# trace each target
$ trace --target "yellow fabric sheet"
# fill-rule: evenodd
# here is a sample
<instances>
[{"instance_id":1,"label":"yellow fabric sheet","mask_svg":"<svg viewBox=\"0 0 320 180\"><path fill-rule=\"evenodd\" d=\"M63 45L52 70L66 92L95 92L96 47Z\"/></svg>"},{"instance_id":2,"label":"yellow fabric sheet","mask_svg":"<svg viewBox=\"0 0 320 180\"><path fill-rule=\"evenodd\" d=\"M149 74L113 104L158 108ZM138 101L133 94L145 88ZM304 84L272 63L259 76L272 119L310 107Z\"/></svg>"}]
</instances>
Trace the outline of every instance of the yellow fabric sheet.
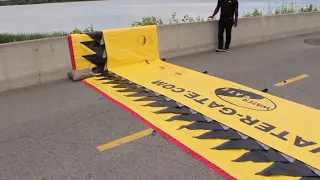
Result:
<instances>
[{"instance_id":1,"label":"yellow fabric sheet","mask_svg":"<svg viewBox=\"0 0 320 180\"><path fill-rule=\"evenodd\" d=\"M315 109L299 104L232 82L161 61L159 56L157 26L147 26L145 27L108 30L102 31L108 58L107 66L110 71L133 82L176 101L202 114L244 134L266 145L320 170L320 134L318 130L320 123L320 112ZM149 102L138 102L132 101L137 98L123 96L129 93L119 93L111 84L102 84L108 80L95 77L85 80L87 84L126 107L143 118L146 123L167 135L171 141L178 145L187 152L221 174L225 174L213 165L214 163L231 176L223 176L228 179L259 180L267 179L296 180L300 177L274 176L268 177L254 174L267 168L273 163L231 162L249 151L243 150L216 150L210 149L228 141L219 139L201 139L193 138L209 131L203 130L178 129L183 125L191 124L191 122L181 121L165 121L175 114L155 114L154 112L164 108L140 106ZM77 69L85 69L94 65L82 56L96 53L80 43L93 40L87 35L71 35L72 46L70 50L74 52L74 63Z\"/></svg>"},{"instance_id":2,"label":"yellow fabric sheet","mask_svg":"<svg viewBox=\"0 0 320 180\"><path fill-rule=\"evenodd\" d=\"M166 96L190 108L222 123L275 149L314 167L320 169L320 153L316 153L320 145L320 134L318 130L320 123L320 111L303 105L299 104L229 81L207 75L168 63L159 60L158 39L156 26L148 26L146 27L125 29L107 30L103 31L104 39L108 54L108 66L109 70L129 80L158 93ZM191 139L188 138L183 141L191 147L199 146L194 144ZM143 43L138 39L144 37ZM169 128L163 125L163 129Z\"/></svg>"},{"instance_id":3,"label":"yellow fabric sheet","mask_svg":"<svg viewBox=\"0 0 320 180\"><path fill-rule=\"evenodd\" d=\"M132 101L140 97L129 97L124 96L133 93L121 93L116 91L121 89L112 87L112 84L102 84L109 81L107 80L97 80L101 77L96 77L85 80L89 85L118 102L130 109L142 117L147 123L149 125L160 133L159 131L162 131L171 137L166 136L169 140L177 144L181 148L196 158L221 175L226 179L253 180L266 180L270 179L275 180L297 180L301 179L297 177L279 176L274 176L266 177L268 176L255 175L255 173L259 172L271 165L273 163L234 162L231 162L247 152L247 150L213 150L212 148L225 142L228 140L216 139L201 139L193 138L209 131L207 130L194 130L182 129L178 130L181 126L191 124L191 122L181 121L173 121L169 122L165 120L177 114L154 114L154 112L165 108L162 107L155 107L141 106L153 101ZM213 165L216 165L229 174L228 176ZM189 150L178 144L176 140L189 148ZM208 163L202 159L204 159L211 163Z\"/></svg>"}]
</instances>

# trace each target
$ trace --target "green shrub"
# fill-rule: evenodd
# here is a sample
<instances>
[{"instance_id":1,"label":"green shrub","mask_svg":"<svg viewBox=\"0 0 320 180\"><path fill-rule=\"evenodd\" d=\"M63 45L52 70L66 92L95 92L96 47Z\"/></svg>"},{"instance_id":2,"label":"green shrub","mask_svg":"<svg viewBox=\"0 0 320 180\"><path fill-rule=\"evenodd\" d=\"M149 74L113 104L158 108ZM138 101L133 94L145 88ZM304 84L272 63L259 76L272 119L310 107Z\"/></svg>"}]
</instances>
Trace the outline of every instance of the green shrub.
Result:
<instances>
[{"instance_id":1,"label":"green shrub","mask_svg":"<svg viewBox=\"0 0 320 180\"><path fill-rule=\"evenodd\" d=\"M310 4L309 5L305 5L307 6L301 8L300 11L301 12L306 12L319 11L319 9L314 6L316 5Z\"/></svg>"},{"instance_id":2,"label":"green shrub","mask_svg":"<svg viewBox=\"0 0 320 180\"><path fill-rule=\"evenodd\" d=\"M162 19L161 18L157 18L153 16L149 17L144 17L143 16L142 21L135 21L130 25L133 27L143 26L154 25L160 25L164 24ZM189 15L184 15L181 21L182 22L186 23L190 22L194 22L205 21L205 19L204 18L199 16L195 17L195 18ZM175 13L174 12L169 20L169 24L179 23L179 20L177 18L177 14Z\"/></svg>"},{"instance_id":3,"label":"green shrub","mask_svg":"<svg viewBox=\"0 0 320 180\"><path fill-rule=\"evenodd\" d=\"M169 24L178 23L180 22L178 21L180 20L176 19L176 11L175 14L174 12L169 20Z\"/></svg>"},{"instance_id":4,"label":"green shrub","mask_svg":"<svg viewBox=\"0 0 320 180\"><path fill-rule=\"evenodd\" d=\"M86 33L95 32L93 25L91 23L91 25L83 30L83 31L77 28L76 28L71 32L69 33L72 34L81 34Z\"/></svg>"},{"instance_id":5,"label":"green shrub","mask_svg":"<svg viewBox=\"0 0 320 180\"><path fill-rule=\"evenodd\" d=\"M263 13L257 9L254 9L254 11L252 13L248 12L243 15L245 17L254 17L263 16Z\"/></svg>"},{"instance_id":6,"label":"green shrub","mask_svg":"<svg viewBox=\"0 0 320 180\"><path fill-rule=\"evenodd\" d=\"M279 15L288 14L296 13L296 9L293 4L292 2L289 6L288 4L283 4L275 10L275 15Z\"/></svg>"},{"instance_id":7,"label":"green shrub","mask_svg":"<svg viewBox=\"0 0 320 180\"><path fill-rule=\"evenodd\" d=\"M130 25L133 27L143 26L154 25L162 25L163 23L162 19L160 17L159 19L153 16L149 17L144 17L143 16L142 21L135 21Z\"/></svg>"}]
</instances>

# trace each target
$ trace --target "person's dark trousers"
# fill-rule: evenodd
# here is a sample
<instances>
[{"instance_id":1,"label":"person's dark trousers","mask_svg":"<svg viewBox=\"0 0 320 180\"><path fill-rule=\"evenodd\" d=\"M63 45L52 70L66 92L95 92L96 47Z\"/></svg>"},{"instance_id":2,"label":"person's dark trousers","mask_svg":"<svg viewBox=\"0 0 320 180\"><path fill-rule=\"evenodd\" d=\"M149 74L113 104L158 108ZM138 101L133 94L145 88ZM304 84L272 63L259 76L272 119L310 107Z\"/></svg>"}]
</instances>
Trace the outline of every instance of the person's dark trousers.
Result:
<instances>
[{"instance_id":1,"label":"person's dark trousers","mask_svg":"<svg viewBox=\"0 0 320 180\"><path fill-rule=\"evenodd\" d=\"M231 32L234 22L233 18L220 18L220 19L218 23L218 48L220 49L229 49L229 48L231 41ZM226 36L225 47L223 48L224 34L224 30L226 30Z\"/></svg>"}]
</instances>

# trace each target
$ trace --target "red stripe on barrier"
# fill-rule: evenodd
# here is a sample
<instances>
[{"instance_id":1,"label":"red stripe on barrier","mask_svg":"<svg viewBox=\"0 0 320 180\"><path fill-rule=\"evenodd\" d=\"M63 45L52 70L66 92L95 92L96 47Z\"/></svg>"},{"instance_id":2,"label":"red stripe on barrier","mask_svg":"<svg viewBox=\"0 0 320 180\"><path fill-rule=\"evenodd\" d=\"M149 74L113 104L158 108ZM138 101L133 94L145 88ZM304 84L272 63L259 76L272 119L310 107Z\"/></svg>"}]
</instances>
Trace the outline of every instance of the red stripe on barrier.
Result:
<instances>
[{"instance_id":1,"label":"red stripe on barrier","mask_svg":"<svg viewBox=\"0 0 320 180\"><path fill-rule=\"evenodd\" d=\"M76 65L75 60L73 48L72 37L69 33L68 38L69 51L71 60L71 62L73 71L74 70L76 69Z\"/></svg>"}]
</instances>

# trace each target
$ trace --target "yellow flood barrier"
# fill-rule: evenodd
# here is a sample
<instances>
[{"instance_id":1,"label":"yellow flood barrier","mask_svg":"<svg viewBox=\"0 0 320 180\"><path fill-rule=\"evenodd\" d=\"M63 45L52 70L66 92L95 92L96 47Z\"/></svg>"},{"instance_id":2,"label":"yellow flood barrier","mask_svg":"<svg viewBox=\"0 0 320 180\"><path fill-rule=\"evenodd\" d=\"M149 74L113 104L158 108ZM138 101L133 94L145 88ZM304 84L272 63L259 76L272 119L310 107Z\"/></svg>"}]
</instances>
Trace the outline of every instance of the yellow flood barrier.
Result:
<instances>
[{"instance_id":1,"label":"yellow flood barrier","mask_svg":"<svg viewBox=\"0 0 320 180\"><path fill-rule=\"evenodd\" d=\"M317 169L320 169L320 134L317 130L320 124L320 112L315 109L299 104L232 82L161 61L159 57L157 26L152 26L145 27L109 30L103 31L103 38L108 56L107 66L109 71L116 75L111 76L97 77L86 80L86 83L119 104L128 108L132 112L139 115L146 123L160 131L185 150L199 159L213 169L217 170L213 164L217 165L222 169L220 174L227 172L231 176L223 176L232 179L300 179L297 177L319 177ZM242 155L250 153L263 155L275 160L247 162L232 162ZM173 109L169 106L165 111L174 113L154 113L156 109L163 112L163 108L152 107L152 102L165 102L161 97L166 97L166 102L175 101L180 106ZM156 96L143 95L134 97L151 97L148 103L127 97L128 93L150 93L155 92ZM191 108L189 112L182 111L181 107ZM221 125L222 129L216 128L214 124ZM142 91L140 86L144 87L148 91ZM293 169L297 167L303 172ZM281 174L278 176L270 176L273 174ZM172 115L180 113L179 117ZM189 120L186 116L195 118ZM188 130L180 128L185 126ZM124 87L124 91L118 90ZM151 102L150 106L146 105Z\"/></svg>"}]
</instances>

